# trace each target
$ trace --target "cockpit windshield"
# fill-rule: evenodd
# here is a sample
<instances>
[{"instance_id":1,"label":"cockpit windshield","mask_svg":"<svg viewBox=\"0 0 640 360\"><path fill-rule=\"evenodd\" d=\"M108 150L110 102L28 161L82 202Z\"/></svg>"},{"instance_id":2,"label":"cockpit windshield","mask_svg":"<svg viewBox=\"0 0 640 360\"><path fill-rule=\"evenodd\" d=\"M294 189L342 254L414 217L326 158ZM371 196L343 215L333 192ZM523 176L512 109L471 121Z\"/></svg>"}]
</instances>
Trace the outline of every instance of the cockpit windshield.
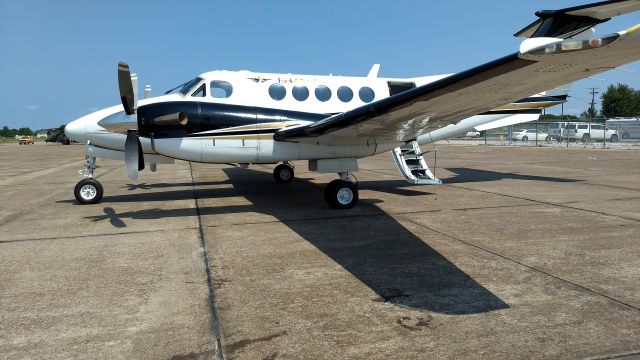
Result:
<instances>
[{"instance_id":1,"label":"cockpit windshield","mask_svg":"<svg viewBox=\"0 0 640 360\"><path fill-rule=\"evenodd\" d=\"M186 96L194 87L200 83L203 79L199 77L197 77L189 81L179 85L165 92L165 94L169 94L178 93L184 96Z\"/></svg>"}]
</instances>

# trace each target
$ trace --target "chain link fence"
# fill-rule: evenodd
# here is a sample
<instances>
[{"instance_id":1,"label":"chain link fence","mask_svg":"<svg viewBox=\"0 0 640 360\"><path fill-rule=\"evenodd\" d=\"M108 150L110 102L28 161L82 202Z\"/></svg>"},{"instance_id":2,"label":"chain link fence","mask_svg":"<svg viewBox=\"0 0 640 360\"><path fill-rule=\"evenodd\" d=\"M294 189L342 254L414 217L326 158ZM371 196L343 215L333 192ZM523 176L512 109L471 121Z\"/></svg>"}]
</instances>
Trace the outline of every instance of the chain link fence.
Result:
<instances>
[{"instance_id":1,"label":"chain link fence","mask_svg":"<svg viewBox=\"0 0 640 360\"><path fill-rule=\"evenodd\" d=\"M640 119L630 118L628 119L596 119L592 121L581 119L566 121L539 121L519 124L480 132L478 137L473 138L465 137L459 138L451 141L458 141L471 142L489 145L537 147L566 147L613 148L640 147Z\"/></svg>"}]
</instances>

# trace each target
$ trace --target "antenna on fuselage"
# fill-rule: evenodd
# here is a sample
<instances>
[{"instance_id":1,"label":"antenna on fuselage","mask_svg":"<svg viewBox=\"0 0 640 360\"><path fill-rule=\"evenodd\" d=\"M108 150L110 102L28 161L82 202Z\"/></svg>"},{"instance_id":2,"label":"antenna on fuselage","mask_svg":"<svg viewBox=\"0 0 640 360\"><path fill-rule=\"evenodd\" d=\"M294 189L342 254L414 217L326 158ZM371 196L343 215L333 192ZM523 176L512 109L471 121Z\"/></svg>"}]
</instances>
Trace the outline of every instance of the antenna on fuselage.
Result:
<instances>
[{"instance_id":1,"label":"antenna on fuselage","mask_svg":"<svg viewBox=\"0 0 640 360\"><path fill-rule=\"evenodd\" d=\"M150 85L145 85L144 92L144 99L147 99L152 97L152 89Z\"/></svg>"},{"instance_id":2,"label":"antenna on fuselage","mask_svg":"<svg viewBox=\"0 0 640 360\"><path fill-rule=\"evenodd\" d=\"M367 76L369 78L377 78L379 72L380 66L380 64L374 64L369 72Z\"/></svg>"}]
</instances>

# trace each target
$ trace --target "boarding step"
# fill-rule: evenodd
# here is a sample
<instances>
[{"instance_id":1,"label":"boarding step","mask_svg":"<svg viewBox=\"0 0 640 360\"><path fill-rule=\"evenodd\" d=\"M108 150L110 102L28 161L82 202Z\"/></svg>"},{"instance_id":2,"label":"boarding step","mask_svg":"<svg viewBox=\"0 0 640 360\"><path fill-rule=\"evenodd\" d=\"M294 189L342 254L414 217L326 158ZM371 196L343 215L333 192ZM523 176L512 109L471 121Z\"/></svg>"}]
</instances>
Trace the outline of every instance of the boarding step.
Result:
<instances>
[{"instance_id":1,"label":"boarding step","mask_svg":"<svg viewBox=\"0 0 640 360\"><path fill-rule=\"evenodd\" d=\"M436 178L431 171L428 166L417 142L414 141L392 150L392 154L396 164L401 173L407 182L414 184L427 185L440 184L443 182Z\"/></svg>"}]
</instances>

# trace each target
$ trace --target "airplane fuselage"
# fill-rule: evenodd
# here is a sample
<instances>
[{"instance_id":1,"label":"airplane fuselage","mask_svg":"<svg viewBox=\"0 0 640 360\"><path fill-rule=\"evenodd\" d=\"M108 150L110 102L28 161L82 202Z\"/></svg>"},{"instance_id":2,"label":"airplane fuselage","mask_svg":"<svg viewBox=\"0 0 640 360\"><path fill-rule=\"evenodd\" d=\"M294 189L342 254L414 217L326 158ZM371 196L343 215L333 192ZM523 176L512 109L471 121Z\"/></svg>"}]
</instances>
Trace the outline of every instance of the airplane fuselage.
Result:
<instances>
[{"instance_id":1,"label":"airplane fuselage","mask_svg":"<svg viewBox=\"0 0 640 360\"><path fill-rule=\"evenodd\" d=\"M404 142L381 142L374 138L361 137L354 145L353 137L342 146L334 139L330 145L314 140L294 142L274 141L273 134L280 129L306 125L396 94L447 77L442 75L403 79L368 77L320 76L221 71L214 71L200 75L172 93L139 101L135 118L125 115L120 104L88 115L69 124L65 130L71 139L82 142L89 140L93 146L117 152L124 151L126 128L137 129L144 153L191 161L214 163L273 163L284 161L332 158L361 158L391 150ZM435 129L416 139L422 144L464 134L477 126L515 115L507 111L474 116L440 129ZM185 118L181 121L158 119L167 114L179 114ZM120 134L105 128L101 124L119 124ZM533 120L538 112L532 111L533 116L523 122ZM119 157L111 154L110 158Z\"/></svg>"}]
</instances>

